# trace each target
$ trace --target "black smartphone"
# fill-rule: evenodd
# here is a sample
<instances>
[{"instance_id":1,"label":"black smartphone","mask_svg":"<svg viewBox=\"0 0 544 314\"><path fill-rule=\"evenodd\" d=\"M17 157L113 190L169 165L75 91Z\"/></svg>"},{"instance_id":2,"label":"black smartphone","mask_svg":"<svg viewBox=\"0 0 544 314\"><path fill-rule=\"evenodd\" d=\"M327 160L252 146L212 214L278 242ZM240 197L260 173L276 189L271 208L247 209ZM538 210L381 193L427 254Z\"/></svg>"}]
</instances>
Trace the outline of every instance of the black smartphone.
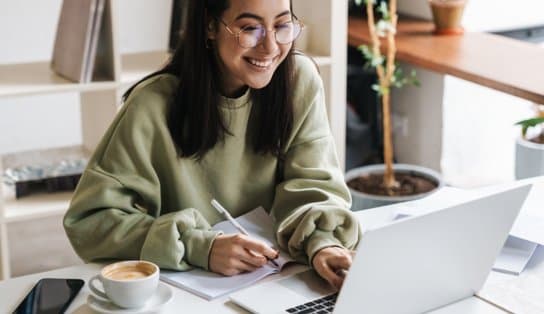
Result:
<instances>
[{"instance_id":1,"label":"black smartphone","mask_svg":"<svg viewBox=\"0 0 544 314\"><path fill-rule=\"evenodd\" d=\"M46 278L38 281L38 282L19 305L13 313L16 314L53 314L64 313L74 298L84 285L84 281L80 279L68 279Z\"/></svg>"}]
</instances>

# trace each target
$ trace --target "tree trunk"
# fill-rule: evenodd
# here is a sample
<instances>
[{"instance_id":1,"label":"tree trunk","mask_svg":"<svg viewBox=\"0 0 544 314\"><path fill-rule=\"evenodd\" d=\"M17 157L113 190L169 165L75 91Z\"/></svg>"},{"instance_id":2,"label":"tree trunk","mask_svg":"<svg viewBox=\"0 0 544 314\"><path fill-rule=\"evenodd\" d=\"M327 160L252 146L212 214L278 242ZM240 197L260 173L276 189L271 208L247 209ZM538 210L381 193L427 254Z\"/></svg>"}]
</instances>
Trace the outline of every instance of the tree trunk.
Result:
<instances>
[{"instance_id":1,"label":"tree trunk","mask_svg":"<svg viewBox=\"0 0 544 314\"><path fill-rule=\"evenodd\" d=\"M392 135L391 125L390 94L386 93L382 95L383 126L383 133L384 155L385 172L384 173L384 184L387 189L390 190L395 187L396 187L397 183L395 179L393 168L393 158Z\"/></svg>"}]
</instances>

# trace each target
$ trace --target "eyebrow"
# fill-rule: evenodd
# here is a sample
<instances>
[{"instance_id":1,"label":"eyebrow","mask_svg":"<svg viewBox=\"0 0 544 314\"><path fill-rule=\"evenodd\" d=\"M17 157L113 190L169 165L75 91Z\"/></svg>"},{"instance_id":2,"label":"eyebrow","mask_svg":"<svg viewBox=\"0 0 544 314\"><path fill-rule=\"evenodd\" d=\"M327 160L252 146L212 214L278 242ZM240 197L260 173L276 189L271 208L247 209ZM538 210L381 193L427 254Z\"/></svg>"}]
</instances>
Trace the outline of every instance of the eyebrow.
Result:
<instances>
[{"instance_id":1,"label":"eyebrow","mask_svg":"<svg viewBox=\"0 0 544 314\"><path fill-rule=\"evenodd\" d=\"M263 17L256 15L252 13L245 12L243 13L242 13L236 17L235 21L245 18L252 18L260 21L264 21ZM291 14L292 13L288 10L287 10L275 16L275 19L283 16Z\"/></svg>"}]
</instances>

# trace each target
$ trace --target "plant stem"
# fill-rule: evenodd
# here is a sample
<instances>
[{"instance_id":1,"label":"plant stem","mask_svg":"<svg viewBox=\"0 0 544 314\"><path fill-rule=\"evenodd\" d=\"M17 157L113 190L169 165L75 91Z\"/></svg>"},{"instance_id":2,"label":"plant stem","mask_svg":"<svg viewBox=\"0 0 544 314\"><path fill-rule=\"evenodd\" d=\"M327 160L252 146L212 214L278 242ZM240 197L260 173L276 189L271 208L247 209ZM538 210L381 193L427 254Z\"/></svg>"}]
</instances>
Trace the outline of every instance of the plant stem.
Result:
<instances>
[{"instance_id":1,"label":"plant stem","mask_svg":"<svg viewBox=\"0 0 544 314\"><path fill-rule=\"evenodd\" d=\"M383 118L383 131L384 159L385 169L384 174L383 183L389 194L392 194L392 189L399 185L395 178L393 168L393 152L392 137L390 99L390 88L391 82L395 69L395 56L396 52L395 37L395 33L391 31L387 31L387 53L385 70L382 64L377 64L376 69L380 86ZM369 31L371 37L372 47L374 55L381 55L380 46L380 41L376 31L373 4L373 1L367 1L366 5ZM394 30L396 30L397 23L396 4L396 0L389 0L389 14L391 18L390 22Z\"/></svg>"}]
</instances>

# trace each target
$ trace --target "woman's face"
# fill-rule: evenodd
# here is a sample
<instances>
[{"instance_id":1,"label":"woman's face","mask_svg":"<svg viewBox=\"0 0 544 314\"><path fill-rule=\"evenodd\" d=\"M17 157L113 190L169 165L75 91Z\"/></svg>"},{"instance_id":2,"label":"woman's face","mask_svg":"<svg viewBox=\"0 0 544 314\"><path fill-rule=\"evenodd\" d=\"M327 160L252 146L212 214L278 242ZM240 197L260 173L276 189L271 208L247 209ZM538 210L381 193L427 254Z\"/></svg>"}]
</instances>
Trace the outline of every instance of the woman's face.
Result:
<instances>
[{"instance_id":1,"label":"woman's face","mask_svg":"<svg viewBox=\"0 0 544 314\"><path fill-rule=\"evenodd\" d=\"M274 73L278 66L286 57L293 43L281 44L276 42L274 31L279 29L291 21L290 0L230 0L230 6L223 14L222 21L216 21L217 28L209 32L209 38L215 42L220 65L223 85L222 92L227 96L234 96L238 94L248 86L254 89L264 88L271 80ZM259 28L261 24L266 30L266 34L255 47L245 48L239 45L237 37L230 33L226 26L235 34L243 30L247 33Z\"/></svg>"}]
</instances>

